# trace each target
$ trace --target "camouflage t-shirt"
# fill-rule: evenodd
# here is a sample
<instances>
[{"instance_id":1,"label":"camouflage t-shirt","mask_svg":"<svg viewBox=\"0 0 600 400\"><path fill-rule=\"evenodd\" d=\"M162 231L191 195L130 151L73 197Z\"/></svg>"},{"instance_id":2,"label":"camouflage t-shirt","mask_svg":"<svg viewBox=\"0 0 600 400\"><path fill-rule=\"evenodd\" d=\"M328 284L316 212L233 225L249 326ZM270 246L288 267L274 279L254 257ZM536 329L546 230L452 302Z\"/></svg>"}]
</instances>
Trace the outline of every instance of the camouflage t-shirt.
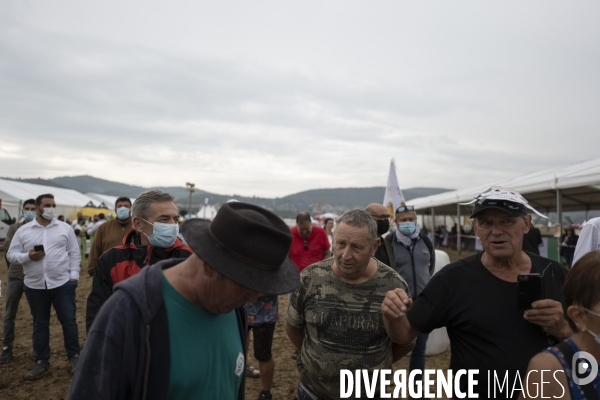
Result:
<instances>
[{"instance_id":1,"label":"camouflage t-shirt","mask_svg":"<svg viewBox=\"0 0 600 400\"><path fill-rule=\"evenodd\" d=\"M332 269L333 257L307 267L301 274L301 284L293 294L286 316L286 321L294 327L304 328L305 337L297 364L303 386L320 398L340 399L340 369L369 369L392 368L392 343L385 330L381 308L386 292L398 288L404 289L408 294L408 286L401 276L391 268L378 261L378 270L370 280L359 284L348 284L337 278Z\"/></svg>"}]
</instances>

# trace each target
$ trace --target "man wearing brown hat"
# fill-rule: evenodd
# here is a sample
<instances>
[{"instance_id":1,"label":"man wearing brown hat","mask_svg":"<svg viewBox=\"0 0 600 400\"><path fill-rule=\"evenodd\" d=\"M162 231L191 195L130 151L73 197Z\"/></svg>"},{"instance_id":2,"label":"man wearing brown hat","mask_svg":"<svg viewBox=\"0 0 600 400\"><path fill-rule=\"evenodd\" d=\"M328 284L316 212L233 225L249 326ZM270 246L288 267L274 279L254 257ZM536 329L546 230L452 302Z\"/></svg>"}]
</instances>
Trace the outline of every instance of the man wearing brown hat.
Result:
<instances>
[{"instance_id":1,"label":"man wearing brown hat","mask_svg":"<svg viewBox=\"0 0 600 400\"><path fill-rule=\"evenodd\" d=\"M242 203L223 204L212 223L192 219L182 224L182 233L194 252L189 258L165 260L143 270L138 274L115 286L115 291L102 308L89 332L85 347L71 385L69 399L190 399L195 398L218 399L244 399L244 388L246 319L243 306L248 301L256 302L260 293L281 294L291 291L299 284L299 272L287 256L292 239L288 226L276 215L259 207Z\"/></svg>"}]
</instances>

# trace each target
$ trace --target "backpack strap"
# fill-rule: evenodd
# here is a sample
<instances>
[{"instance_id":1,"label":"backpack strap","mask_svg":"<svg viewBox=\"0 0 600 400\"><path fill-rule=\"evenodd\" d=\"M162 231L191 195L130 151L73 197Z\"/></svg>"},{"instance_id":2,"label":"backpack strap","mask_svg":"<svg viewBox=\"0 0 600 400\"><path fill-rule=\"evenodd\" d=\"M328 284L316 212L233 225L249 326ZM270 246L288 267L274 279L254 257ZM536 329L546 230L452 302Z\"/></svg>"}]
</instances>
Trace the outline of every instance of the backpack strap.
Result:
<instances>
[{"instance_id":1,"label":"backpack strap","mask_svg":"<svg viewBox=\"0 0 600 400\"><path fill-rule=\"evenodd\" d=\"M583 392L587 400L599 400L600 398L593 385L593 381L588 384L579 386ZM563 341L556 346L563 355L567 361L572 360L574 355L574 351L570 345L567 341ZM572 374L577 372L576 371L572 371Z\"/></svg>"},{"instance_id":2,"label":"backpack strap","mask_svg":"<svg viewBox=\"0 0 600 400\"><path fill-rule=\"evenodd\" d=\"M393 233L388 234L384 239L385 240L387 240L390 244L394 242L393 241L395 237L396 234L395 230L391 232Z\"/></svg>"},{"instance_id":3,"label":"backpack strap","mask_svg":"<svg viewBox=\"0 0 600 400\"><path fill-rule=\"evenodd\" d=\"M420 232L420 234L419 235L426 245L430 253L430 254L434 254L434 250L433 245L431 241L428 236Z\"/></svg>"},{"instance_id":4,"label":"backpack strap","mask_svg":"<svg viewBox=\"0 0 600 400\"><path fill-rule=\"evenodd\" d=\"M431 241L427 235L423 234L423 232L420 232L419 236L424 242L429 251L430 255L430 275L433 275L435 268L436 261L435 260L435 250Z\"/></svg>"}]
</instances>

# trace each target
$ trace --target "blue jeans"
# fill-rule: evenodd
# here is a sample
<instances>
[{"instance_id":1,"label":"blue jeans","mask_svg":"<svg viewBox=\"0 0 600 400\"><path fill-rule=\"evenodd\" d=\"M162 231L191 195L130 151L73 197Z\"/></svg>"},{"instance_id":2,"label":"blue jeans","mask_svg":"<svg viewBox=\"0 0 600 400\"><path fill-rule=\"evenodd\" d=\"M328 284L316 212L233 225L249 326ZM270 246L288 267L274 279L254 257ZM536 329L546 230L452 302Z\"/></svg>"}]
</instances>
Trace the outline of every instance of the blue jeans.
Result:
<instances>
[{"instance_id":1,"label":"blue jeans","mask_svg":"<svg viewBox=\"0 0 600 400\"><path fill-rule=\"evenodd\" d=\"M80 348L76 318L75 291L77 285L77 281L69 281L59 287L51 289L32 289L25 286L25 293L30 307L33 320L33 338L34 357L36 361L41 360L46 361L50 359L49 331L51 304L54 308L58 318L62 326L64 339L64 344L68 359L79 354Z\"/></svg>"},{"instance_id":2,"label":"blue jeans","mask_svg":"<svg viewBox=\"0 0 600 400\"><path fill-rule=\"evenodd\" d=\"M409 365L409 371L417 369L423 371L425 367L426 357L425 353L426 351L426 346L429 334L420 333L417 337L415 345L411 353ZM422 381L422 374L416 374L415 377L415 381Z\"/></svg>"}]
</instances>

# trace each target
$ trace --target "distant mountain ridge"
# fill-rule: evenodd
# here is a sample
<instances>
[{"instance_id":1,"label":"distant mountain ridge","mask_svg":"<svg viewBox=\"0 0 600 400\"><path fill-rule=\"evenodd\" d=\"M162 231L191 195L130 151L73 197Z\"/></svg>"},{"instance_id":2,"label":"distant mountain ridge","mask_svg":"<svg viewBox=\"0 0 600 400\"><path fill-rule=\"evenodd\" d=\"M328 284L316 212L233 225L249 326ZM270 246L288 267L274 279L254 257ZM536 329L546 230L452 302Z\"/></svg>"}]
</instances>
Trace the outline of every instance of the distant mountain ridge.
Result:
<instances>
[{"instance_id":1,"label":"distant mountain ridge","mask_svg":"<svg viewBox=\"0 0 600 400\"><path fill-rule=\"evenodd\" d=\"M292 218L300 211L308 211L314 214L328 212L339 214L354 208L364 208L367 204L375 202L380 203L384 200L385 186L353 188L314 189L292 194L279 198L246 197L237 195L222 195L196 189L192 197L192 213L196 212L203 206L205 197L209 199L209 204L220 205L233 198L269 209L283 217ZM19 181L51 186L73 189L83 193L89 192L114 196L121 196L136 197L144 191L151 189L102 179L87 175L80 176L63 176L48 180L40 179L11 179ZM180 209L188 209L189 194L183 186L159 187L154 188L167 192L176 197L176 202ZM453 189L417 187L403 190L403 194L407 200L445 192Z\"/></svg>"}]
</instances>

